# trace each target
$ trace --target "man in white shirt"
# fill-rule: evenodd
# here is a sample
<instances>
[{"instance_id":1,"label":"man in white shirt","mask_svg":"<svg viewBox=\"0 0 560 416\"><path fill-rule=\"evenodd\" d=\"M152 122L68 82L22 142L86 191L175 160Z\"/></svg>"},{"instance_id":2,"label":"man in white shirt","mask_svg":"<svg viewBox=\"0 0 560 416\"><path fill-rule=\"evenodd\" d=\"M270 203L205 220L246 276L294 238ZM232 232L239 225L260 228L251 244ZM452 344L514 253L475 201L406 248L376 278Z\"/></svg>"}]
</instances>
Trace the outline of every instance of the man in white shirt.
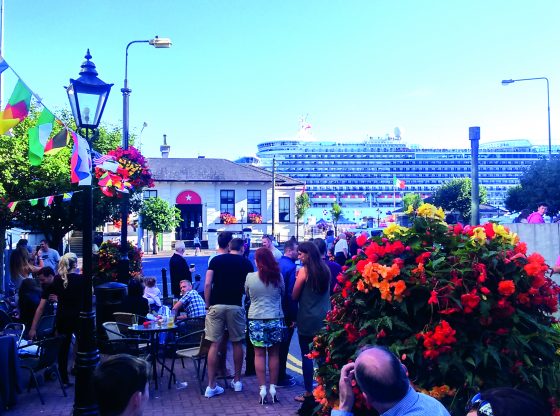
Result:
<instances>
[{"instance_id":1,"label":"man in white shirt","mask_svg":"<svg viewBox=\"0 0 560 416\"><path fill-rule=\"evenodd\" d=\"M335 257L335 261L342 266L344 266L346 261L348 258L348 247L347 238L345 233L339 233L339 239L335 245L334 250Z\"/></svg>"},{"instance_id":2,"label":"man in white shirt","mask_svg":"<svg viewBox=\"0 0 560 416\"><path fill-rule=\"evenodd\" d=\"M282 257L282 253L274 245L272 241L272 237L266 234L264 234L262 238L262 246L270 250L277 262Z\"/></svg>"}]
</instances>

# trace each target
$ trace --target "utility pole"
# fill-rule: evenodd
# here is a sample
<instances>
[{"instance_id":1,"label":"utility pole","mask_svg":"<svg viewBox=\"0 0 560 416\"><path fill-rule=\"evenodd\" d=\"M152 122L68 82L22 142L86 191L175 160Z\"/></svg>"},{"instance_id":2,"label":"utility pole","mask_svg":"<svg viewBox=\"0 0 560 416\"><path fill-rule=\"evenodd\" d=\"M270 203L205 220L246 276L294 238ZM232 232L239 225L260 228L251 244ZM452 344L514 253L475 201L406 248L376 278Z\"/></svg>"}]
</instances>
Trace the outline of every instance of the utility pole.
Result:
<instances>
[{"instance_id":1,"label":"utility pole","mask_svg":"<svg viewBox=\"0 0 560 416\"><path fill-rule=\"evenodd\" d=\"M272 226L271 233L274 239L275 233L275 200L276 174L276 162L275 158L273 158L272 171L272 203L271 207L272 221Z\"/></svg>"},{"instance_id":2,"label":"utility pole","mask_svg":"<svg viewBox=\"0 0 560 416\"><path fill-rule=\"evenodd\" d=\"M469 138L471 142L471 225L478 225L480 222L479 207L480 201L479 190L478 159L478 155L480 135L480 127L469 127Z\"/></svg>"}]
</instances>

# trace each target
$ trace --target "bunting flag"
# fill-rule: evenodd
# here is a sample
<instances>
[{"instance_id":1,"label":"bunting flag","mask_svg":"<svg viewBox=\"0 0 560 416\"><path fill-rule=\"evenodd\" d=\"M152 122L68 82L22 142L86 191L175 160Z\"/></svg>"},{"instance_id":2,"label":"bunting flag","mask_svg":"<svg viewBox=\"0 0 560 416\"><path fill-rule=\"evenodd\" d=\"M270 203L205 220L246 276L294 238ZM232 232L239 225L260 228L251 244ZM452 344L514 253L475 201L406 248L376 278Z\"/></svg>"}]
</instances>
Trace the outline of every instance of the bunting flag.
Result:
<instances>
[{"instance_id":1,"label":"bunting flag","mask_svg":"<svg viewBox=\"0 0 560 416\"><path fill-rule=\"evenodd\" d=\"M2 56L0 56L0 74L5 71L5 70L9 68L9 66Z\"/></svg>"},{"instance_id":2,"label":"bunting flag","mask_svg":"<svg viewBox=\"0 0 560 416\"><path fill-rule=\"evenodd\" d=\"M404 189L406 184L405 185L405 181L397 179L397 178L394 174L393 179L394 183L394 187L397 188Z\"/></svg>"},{"instance_id":3,"label":"bunting flag","mask_svg":"<svg viewBox=\"0 0 560 416\"><path fill-rule=\"evenodd\" d=\"M44 206L46 207L51 205L54 199L54 195L50 195L52 196L45 197L44 202Z\"/></svg>"},{"instance_id":4,"label":"bunting flag","mask_svg":"<svg viewBox=\"0 0 560 416\"><path fill-rule=\"evenodd\" d=\"M44 150L44 154L55 154L62 149L67 146L68 142L68 129L64 128L49 140L46 144Z\"/></svg>"},{"instance_id":5,"label":"bunting flag","mask_svg":"<svg viewBox=\"0 0 560 416\"><path fill-rule=\"evenodd\" d=\"M67 202L71 200L73 195L73 192L67 192L69 193L64 193L63 196L63 202Z\"/></svg>"},{"instance_id":6,"label":"bunting flag","mask_svg":"<svg viewBox=\"0 0 560 416\"><path fill-rule=\"evenodd\" d=\"M29 129L28 133L29 139L29 161L32 166L39 166L42 162L45 149L55 121L55 117L47 108L43 108L37 122L37 125Z\"/></svg>"},{"instance_id":7,"label":"bunting flag","mask_svg":"<svg viewBox=\"0 0 560 416\"><path fill-rule=\"evenodd\" d=\"M12 213L13 211L14 213L15 208L19 201L16 201L8 203L8 207Z\"/></svg>"},{"instance_id":8,"label":"bunting flag","mask_svg":"<svg viewBox=\"0 0 560 416\"><path fill-rule=\"evenodd\" d=\"M22 81L18 80L6 107L1 113L0 134L4 134L9 130L14 127L28 115L32 93Z\"/></svg>"},{"instance_id":9,"label":"bunting flag","mask_svg":"<svg viewBox=\"0 0 560 416\"><path fill-rule=\"evenodd\" d=\"M92 178L91 175L91 158L89 145L85 139L73 132L71 133L74 143L71 160L71 183L79 183L79 185L91 185Z\"/></svg>"},{"instance_id":10,"label":"bunting flag","mask_svg":"<svg viewBox=\"0 0 560 416\"><path fill-rule=\"evenodd\" d=\"M33 198L35 199L30 199L29 202L31 206L36 206L38 203L38 198Z\"/></svg>"}]
</instances>

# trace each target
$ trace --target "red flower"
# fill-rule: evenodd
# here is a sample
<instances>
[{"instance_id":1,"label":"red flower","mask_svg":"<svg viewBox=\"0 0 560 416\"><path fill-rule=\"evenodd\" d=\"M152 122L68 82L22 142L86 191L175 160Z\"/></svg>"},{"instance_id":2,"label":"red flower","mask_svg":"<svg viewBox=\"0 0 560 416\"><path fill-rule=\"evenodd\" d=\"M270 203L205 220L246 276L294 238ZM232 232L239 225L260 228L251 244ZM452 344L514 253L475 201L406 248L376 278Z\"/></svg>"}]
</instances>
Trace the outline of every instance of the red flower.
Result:
<instances>
[{"instance_id":1,"label":"red flower","mask_svg":"<svg viewBox=\"0 0 560 416\"><path fill-rule=\"evenodd\" d=\"M472 294L465 294L461 296L461 302L464 308L464 312L467 314L472 313L475 308L477 307L480 302L480 297L476 295Z\"/></svg>"},{"instance_id":2,"label":"red flower","mask_svg":"<svg viewBox=\"0 0 560 416\"><path fill-rule=\"evenodd\" d=\"M514 282L511 280L505 280L498 283L498 291L502 296L507 297L511 296L514 293L516 289Z\"/></svg>"},{"instance_id":3,"label":"red flower","mask_svg":"<svg viewBox=\"0 0 560 416\"><path fill-rule=\"evenodd\" d=\"M361 247L366 243L368 239L367 234L363 233L356 238L356 243L357 243L359 247Z\"/></svg>"},{"instance_id":4,"label":"red flower","mask_svg":"<svg viewBox=\"0 0 560 416\"><path fill-rule=\"evenodd\" d=\"M483 226L487 237L491 239L495 236L495 232L493 228L493 223L487 223Z\"/></svg>"},{"instance_id":5,"label":"red flower","mask_svg":"<svg viewBox=\"0 0 560 416\"><path fill-rule=\"evenodd\" d=\"M437 304L438 302L438 295L437 291L433 290L432 289L430 297L428 301L428 304Z\"/></svg>"}]
</instances>

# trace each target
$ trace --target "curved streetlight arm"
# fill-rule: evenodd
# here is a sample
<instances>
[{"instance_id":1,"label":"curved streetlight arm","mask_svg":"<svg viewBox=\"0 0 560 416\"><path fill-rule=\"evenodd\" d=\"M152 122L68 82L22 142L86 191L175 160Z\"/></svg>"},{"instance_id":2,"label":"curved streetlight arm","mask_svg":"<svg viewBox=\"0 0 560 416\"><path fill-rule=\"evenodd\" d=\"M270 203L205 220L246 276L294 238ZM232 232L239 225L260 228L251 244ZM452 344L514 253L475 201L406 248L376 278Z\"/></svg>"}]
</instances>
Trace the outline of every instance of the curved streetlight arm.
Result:
<instances>
[{"instance_id":1,"label":"curved streetlight arm","mask_svg":"<svg viewBox=\"0 0 560 416\"><path fill-rule=\"evenodd\" d=\"M545 80L547 87L547 97L548 131L548 142L549 158L553 157L552 156L551 136L550 117L550 104L549 83L549 79L546 77L533 77L535 78L514 79L502 80L502 85L507 85L511 84L515 82L523 81L540 80Z\"/></svg>"}]
</instances>

